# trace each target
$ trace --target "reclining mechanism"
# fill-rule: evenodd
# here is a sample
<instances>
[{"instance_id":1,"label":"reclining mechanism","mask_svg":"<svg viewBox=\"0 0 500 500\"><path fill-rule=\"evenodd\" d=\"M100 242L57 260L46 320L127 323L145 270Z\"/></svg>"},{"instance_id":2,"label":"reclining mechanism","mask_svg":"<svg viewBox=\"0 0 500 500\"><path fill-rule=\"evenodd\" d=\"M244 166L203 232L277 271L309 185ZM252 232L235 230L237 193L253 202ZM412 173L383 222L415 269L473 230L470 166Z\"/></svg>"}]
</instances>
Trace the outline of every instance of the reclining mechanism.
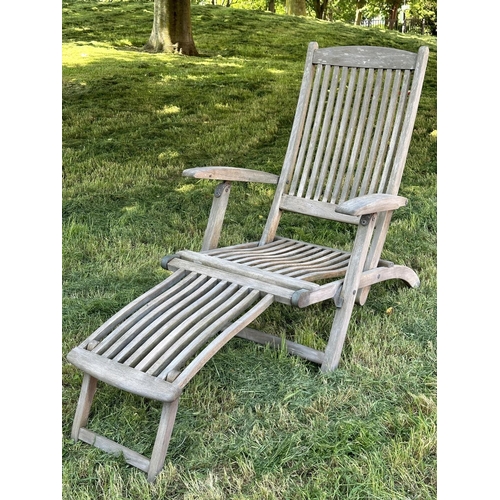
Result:
<instances>
[{"instance_id":1,"label":"reclining mechanism","mask_svg":"<svg viewBox=\"0 0 500 500\"><path fill-rule=\"evenodd\" d=\"M214 355L236 335L259 343L280 346L284 343L289 352L319 364L324 372L337 368L354 304L365 304L371 285L390 279L401 279L413 288L420 284L414 270L380 259L393 211L408 203L398 193L419 101L429 50L423 46L415 53L390 48L349 46L319 49L315 42L311 42L308 49L299 100L281 175L246 169L225 167L203 167L184 170L185 177L222 181L216 188L201 252L182 251L162 259L162 266L171 272L167 278L119 311L84 341L68 353L67 359L84 373L72 431L72 439L86 442L108 452L122 454L127 462L147 473L152 482L163 467L181 394L185 386ZM87 429L92 400L99 380L125 391L162 402L163 408L151 459ZM301 308L331 299L336 309L328 344L324 352L250 328L250 324L274 302ZM234 181L261 182L276 185L275 195L261 240L218 249L218 242L231 188ZM281 213L289 211L358 226L350 252L277 236Z\"/></svg>"}]
</instances>

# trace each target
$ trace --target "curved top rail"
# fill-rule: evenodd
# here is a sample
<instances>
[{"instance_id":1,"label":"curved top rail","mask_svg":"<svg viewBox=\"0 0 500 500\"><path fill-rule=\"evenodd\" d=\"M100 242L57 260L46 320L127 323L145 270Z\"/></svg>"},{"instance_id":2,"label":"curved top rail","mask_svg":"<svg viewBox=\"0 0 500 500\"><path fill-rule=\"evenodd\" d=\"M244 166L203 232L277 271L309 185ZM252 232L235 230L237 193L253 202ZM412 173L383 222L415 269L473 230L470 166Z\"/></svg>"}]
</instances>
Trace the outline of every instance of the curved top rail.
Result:
<instances>
[{"instance_id":1,"label":"curved top rail","mask_svg":"<svg viewBox=\"0 0 500 500\"><path fill-rule=\"evenodd\" d=\"M313 55L313 64L322 64L362 68L375 68L392 69L411 70L415 69L416 62L418 57L416 53L393 48L364 46L331 47L316 50ZM425 49L426 47L420 48Z\"/></svg>"}]
</instances>

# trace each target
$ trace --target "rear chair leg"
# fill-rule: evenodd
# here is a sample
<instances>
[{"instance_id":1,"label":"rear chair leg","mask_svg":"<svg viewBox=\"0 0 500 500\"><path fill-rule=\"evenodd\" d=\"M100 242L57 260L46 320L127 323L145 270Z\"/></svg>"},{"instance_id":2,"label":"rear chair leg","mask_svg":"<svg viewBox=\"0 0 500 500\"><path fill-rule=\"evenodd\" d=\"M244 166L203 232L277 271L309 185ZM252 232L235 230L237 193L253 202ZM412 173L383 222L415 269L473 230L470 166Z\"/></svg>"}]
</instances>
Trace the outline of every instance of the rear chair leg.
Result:
<instances>
[{"instance_id":1,"label":"rear chair leg","mask_svg":"<svg viewBox=\"0 0 500 500\"><path fill-rule=\"evenodd\" d=\"M80 395L75 414L71 436L76 441L78 441L80 429L86 426L87 424L91 406L97 387L97 379L84 372Z\"/></svg>"},{"instance_id":2,"label":"rear chair leg","mask_svg":"<svg viewBox=\"0 0 500 500\"><path fill-rule=\"evenodd\" d=\"M165 459L174 425L179 402L179 398L170 403L166 402L163 405L159 426L148 470L148 481L153 482L158 474L162 469L164 465Z\"/></svg>"}]
</instances>

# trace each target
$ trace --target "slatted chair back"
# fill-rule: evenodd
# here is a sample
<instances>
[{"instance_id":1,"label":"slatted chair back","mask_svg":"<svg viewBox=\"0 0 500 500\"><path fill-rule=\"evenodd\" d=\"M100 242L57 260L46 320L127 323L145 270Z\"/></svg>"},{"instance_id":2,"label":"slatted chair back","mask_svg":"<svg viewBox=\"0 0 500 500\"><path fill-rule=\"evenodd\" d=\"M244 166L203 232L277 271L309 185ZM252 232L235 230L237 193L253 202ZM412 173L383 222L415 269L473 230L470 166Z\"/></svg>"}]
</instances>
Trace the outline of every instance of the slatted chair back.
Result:
<instances>
[{"instance_id":1,"label":"slatted chair back","mask_svg":"<svg viewBox=\"0 0 500 500\"><path fill-rule=\"evenodd\" d=\"M358 218L334 212L336 205L354 197L375 193L397 194L400 184L418 106L429 48L423 46L417 54L396 49L375 47L335 47L320 49L314 41L308 49L299 100L280 180L261 243L269 242L274 238L282 211L291 211L345 222L358 223Z\"/></svg>"}]
</instances>

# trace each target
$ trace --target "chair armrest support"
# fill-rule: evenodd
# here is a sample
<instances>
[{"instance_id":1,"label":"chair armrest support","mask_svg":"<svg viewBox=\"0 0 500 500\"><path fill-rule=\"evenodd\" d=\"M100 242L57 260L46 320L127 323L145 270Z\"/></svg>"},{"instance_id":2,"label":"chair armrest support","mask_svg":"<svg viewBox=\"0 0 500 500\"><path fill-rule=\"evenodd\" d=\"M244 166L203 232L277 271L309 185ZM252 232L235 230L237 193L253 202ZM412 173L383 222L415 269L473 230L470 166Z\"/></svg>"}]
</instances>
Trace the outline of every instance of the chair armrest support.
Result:
<instances>
[{"instance_id":1,"label":"chair armrest support","mask_svg":"<svg viewBox=\"0 0 500 500\"><path fill-rule=\"evenodd\" d=\"M278 184L279 176L266 172L242 168L214 166L209 167L199 167L187 169L183 171L182 175L186 177L223 181L216 188L207 226L202 245L202 251L210 250L217 247L220 235L230 193L232 181L257 182L271 184Z\"/></svg>"},{"instance_id":2,"label":"chair armrest support","mask_svg":"<svg viewBox=\"0 0 500 500\"><path fill-rule=\"evenodd\" d=\"M406 198L400 196L381 193L375 193L373 194L365 195L348 200L340 204L336 207L336 211L343 214L355 216L360 216L368 214L395 210L396 209L406 205L408 201Z\"/></svg>"},{"instance_id":3,"label":"chair armrest support","mask_svg":"<svg viewBox=\"0 0 500 500\"><path fill-rule=\"evenodd\" d=\"M187 169L183 171L182 176L200 179L205 179L225 181L257 182L271 184L278 184L279 176L268 172L242 168L217 166L212 166L208 167L199 167Z\"/></svg>"}]
</instances>

